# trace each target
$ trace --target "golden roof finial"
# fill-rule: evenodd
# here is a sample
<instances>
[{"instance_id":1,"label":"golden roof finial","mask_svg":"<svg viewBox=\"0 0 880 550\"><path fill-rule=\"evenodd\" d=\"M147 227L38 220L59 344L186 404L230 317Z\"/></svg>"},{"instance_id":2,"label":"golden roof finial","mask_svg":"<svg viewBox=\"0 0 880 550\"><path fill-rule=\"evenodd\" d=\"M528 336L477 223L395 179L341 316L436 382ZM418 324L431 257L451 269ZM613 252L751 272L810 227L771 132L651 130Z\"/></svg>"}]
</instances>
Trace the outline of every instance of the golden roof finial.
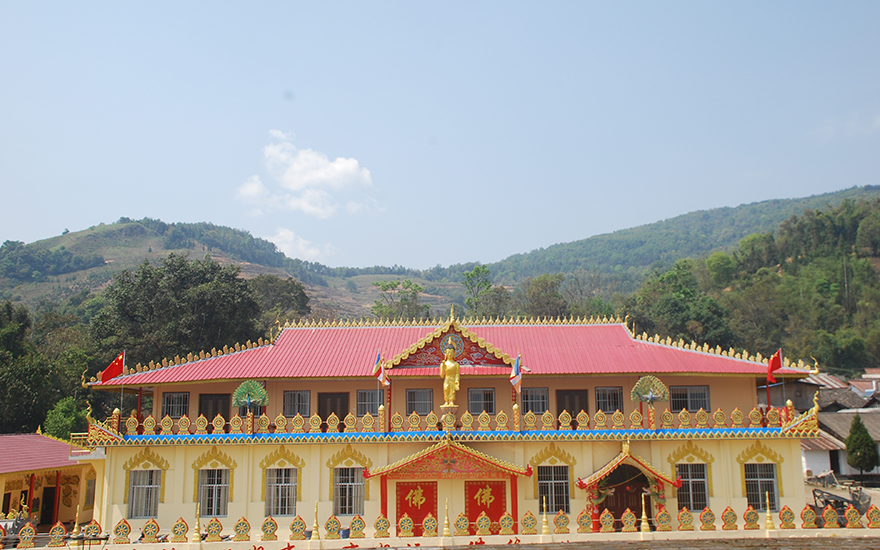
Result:
<instances>
[{"instance_id":1,"label":"golden roof finial","mask_svg":"<svg viewBox=\"0 0 880 550\"><path fill-rule=\"evenodd\" d=\"M454 305L455 304L451 304L450 311L450 321L454 321L455 320Z\"/></svg>"}]
</instances>

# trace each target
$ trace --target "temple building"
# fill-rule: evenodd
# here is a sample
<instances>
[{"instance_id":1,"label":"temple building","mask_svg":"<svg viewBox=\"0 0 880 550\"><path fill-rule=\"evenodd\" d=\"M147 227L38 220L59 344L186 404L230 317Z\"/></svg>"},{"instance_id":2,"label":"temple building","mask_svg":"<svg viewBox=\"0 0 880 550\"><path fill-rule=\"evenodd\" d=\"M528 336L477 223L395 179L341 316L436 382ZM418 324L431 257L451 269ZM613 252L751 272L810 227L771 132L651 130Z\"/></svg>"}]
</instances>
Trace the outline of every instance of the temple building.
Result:
<instances>
[{"instance_id":1,"label":"temple building","mask_svg":"<svg viewBox=\"0 0 880 550\"><path fill-rule=\"evenodd\" d=\"M207 533L263 527L281 539L302 538L316 524L323 536L351 528L350 536L437 536L447 520L456 534L533 533L549 515L552 528L583 532L633 529L633 518L647 517L653 529L676 527L704 511L735 511L734 523L746 510L779 512L785 506L799 514L805 503L800 440L817 436L816 407L798 415L794 407L758 408L756 387L767 379L767 359L746 353L632 333L626 322L617 320L474 321L451 318L433 321L300 323L283 327L271 339L126 369L121 376L102 382L92 379L92 388L151 396L152 408L90 421L89 432L79 443L94 451L82 459L97 471L94 518L120 537L130 532L193 530L197 517ZM810 368L786 360L780 372L789 380L809 376Z\"/></svg>"}]
</instances>

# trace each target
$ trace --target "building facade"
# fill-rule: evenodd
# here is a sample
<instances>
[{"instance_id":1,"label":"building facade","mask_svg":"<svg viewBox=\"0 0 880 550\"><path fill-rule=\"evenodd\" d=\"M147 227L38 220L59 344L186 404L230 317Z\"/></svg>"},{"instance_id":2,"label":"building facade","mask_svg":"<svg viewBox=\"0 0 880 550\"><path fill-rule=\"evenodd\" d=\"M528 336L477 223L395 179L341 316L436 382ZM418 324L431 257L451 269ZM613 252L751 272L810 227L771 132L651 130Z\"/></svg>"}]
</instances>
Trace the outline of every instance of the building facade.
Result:
<instances>
[{"instance_id":1,"label":"building facade","mask_svg":"<svg viewBox=\"0 0 880 550\"><path fill-rule=\"evenodd\" d=\"M694 511L757 510L802 509L805 502L800 454L801 440L818 434L815 407L799 415L793 407L759 409L755 390L768 374L765 357L633 333L619 320L562 320L535 322L449 320L406 323L308 323L285 327L272 339L126 369L123 375L91 387L152 396L152 408L91 423L83 443L95 451L87 460L99 475L94 517L107 528L125 523L136 533L149 521L168 529L180 518L221 521L228 529L243 519L255 528L273 517L279 539L297 538L314 524L379 534L386 521L393 534L432 535L448 520L458 533L530 533L541 514L571 519L572 530L627 529L628 514L648 517L654 527L683 508ZM809 368L785 361L785 378L807 377Z\"/></svg>"}]
</instances>

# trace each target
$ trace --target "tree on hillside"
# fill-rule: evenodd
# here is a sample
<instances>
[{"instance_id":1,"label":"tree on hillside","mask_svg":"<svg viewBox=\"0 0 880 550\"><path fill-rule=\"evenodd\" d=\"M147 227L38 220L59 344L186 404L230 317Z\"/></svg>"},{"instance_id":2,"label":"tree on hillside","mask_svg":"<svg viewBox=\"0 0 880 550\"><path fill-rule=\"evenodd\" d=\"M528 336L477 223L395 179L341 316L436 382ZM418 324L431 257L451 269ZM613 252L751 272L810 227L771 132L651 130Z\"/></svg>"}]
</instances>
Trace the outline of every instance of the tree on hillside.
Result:
<instances>
[{"instance_id":1,"label":"tree on hillside","mask_svg":"<svg viewBox=\"0 0 880 550\"><path fill-rule=\"evenodd\" d=\"M866 428L858 413L854 417L851 425L850 432L845 442L847 454L847 462L851 467L859 469L861 475L866 471L874 470L880 463L880 457L878 457L877 445Z\"/></svg>"},{"instance_id":2,"label":"tree on hillside","mask_svg":"<svg viewBox=\"0 0 880 550\"><path fill-rule=\"evenodd\" d=\"M465 302L469 315L477 318L486 316L484 304L484 298L492 291L492 284L490 278L490 271L488 267L481 265L477 265L470 271L466 271L462 274L467 296Z\"/></svg>"},{"instance_id":3,"label":"tree on hillside","mask_svg":"<svg viewBox=\"0 0 880 550\"><path fill-rule=\"evenodd\" d=\"M636 295L628 297L624 306L625 312L631 316L638 332L644 331L649 333L708 344L713 346L721 345L724 349L734 344L734 335L729 325L729 312L713 297L700 290L693 272L694 264L692 260L678 260L671 269L663 273L656 274L643 283Z\"/></svg>"},{"instance_id":4,"label":"tree on hillside","mask_svg":"<svg viewBox=\"0 0 880 550\"><path fill-rule=\"evenodd\" d=\"M530 317L565 317L568 313L568 305L562 295L560 289L566 277L561 273L555 274L543 274L533 278L530 277L524 280L517 292L515 298L518 308L523 315Z\"/></svg>"},{"instance_id":5,"label":"tree on hillside","mask_svg":"<svg viewBox=\"0 0 880 550\"><path fill-rule=\"evenodd\" d=\"M134 271L122 271L103 292L107 305L92 320L91 331L103 351L110 359L122 350L126 350L128 363L145 362L256 339L260 334L256 324L260 309L248 282L238 277L240 270L238 266L223 267L208 257L203 260L190 261L179 255L171 254L156 267L145 261Z\"/></svg>"},{"instance_id":6,"label":"tree on hillside","mask_svg":"<svg viewBox=\"0 0 880 550\"><path fill-rule=\"evenodd\" d=\"M33 431L42 420L52 401L58 384L55 374L35 351L27 336L33 323L29 312L26 307L6 302L0 305L0 433Z\"/></svg>"},{"instance_id":7,"label":"tree on hillside","mask_svg":"<svg viewBox=\"0 0 880 550\"><path fill-rule=\"evenodd\" d=\"M371 284L377 287L381 293L380 298L375 301L371 311L376 317L389 319L394 318L400 318L409 319L426 317L430 315L430 305L420 303L419 294L423 292L424 288L408 279L401 281L378 281Z\"/></svg>"},{"instance_id":8,"label":"tree on hillside","mask_svg":"<svg viewBox=\"0 0 880 550\"><path fill-rule=\"evenodd\" d=\"M72 395L59 400L51 410L47 414L44 426L45 432L57 438L68 440L71 433L83 432L88 429L88 423L86 417L86 411L82 402L78 402Z\"/></svg>"}]
</instances>

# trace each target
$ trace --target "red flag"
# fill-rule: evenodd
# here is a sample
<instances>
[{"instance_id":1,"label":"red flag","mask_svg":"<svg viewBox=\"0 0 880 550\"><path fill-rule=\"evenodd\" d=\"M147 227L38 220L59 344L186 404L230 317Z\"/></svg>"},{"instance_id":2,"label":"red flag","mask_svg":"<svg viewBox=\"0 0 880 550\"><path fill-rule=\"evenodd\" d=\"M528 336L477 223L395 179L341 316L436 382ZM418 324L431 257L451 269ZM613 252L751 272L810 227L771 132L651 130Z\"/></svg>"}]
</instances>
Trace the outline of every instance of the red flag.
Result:
<instances>
[{"instance_id":1,"label":"red flag","mask_svg":"<svg viewBox=\"0 0 880 550\"><path fill-rule=\"evenodd\" d=\"M125 361L125 351L123 351L106 369L99 374L100 380L102 383L108 381L121 374L122 374L123 368Z\"/></svg>"},{"instance_id":2,"label":"red flag","mask_svg":"<svg viewBox=\"0 0 880 550\"><path fill-rule=\"evenodd\" d=\"M781 360L781 349L779 349L770 359L768 363L767 378L767 383L776 383L776 380L772 373L777 370L781 369L782 365Z\"/></svg>"}]
</instances>

